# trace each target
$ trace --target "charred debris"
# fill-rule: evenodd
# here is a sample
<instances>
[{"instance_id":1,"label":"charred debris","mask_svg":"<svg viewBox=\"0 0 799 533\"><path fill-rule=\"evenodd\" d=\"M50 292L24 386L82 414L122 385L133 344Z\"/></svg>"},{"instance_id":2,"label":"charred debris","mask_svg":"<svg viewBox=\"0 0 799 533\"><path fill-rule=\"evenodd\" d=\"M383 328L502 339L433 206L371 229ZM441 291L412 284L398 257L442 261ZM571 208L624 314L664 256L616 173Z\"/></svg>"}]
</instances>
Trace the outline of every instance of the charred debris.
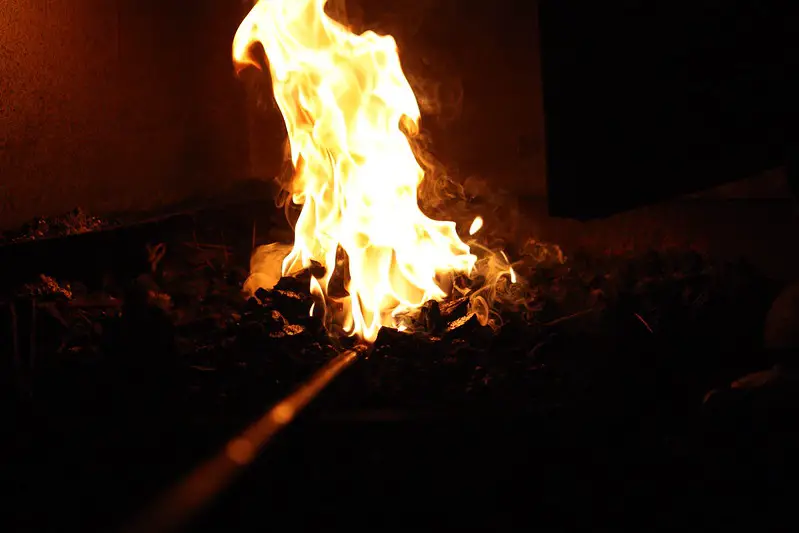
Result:
<instances>
[{"instance_id":1,"label":"charred debris","mask_svg":"<svg viewBox=\"0 0 799 533\"><path fill-rule=\"evenodd\" d=\"M383 328L369 357L342 379L352 401L411 407L503 403L521 410L620 401L627 394L674 396L675 405L695 405L707 391L773 363L762 348L763 319L777 288L744 263L720 264L693 249L567 251L565 259L532 239L511 252L517 273L530 286L522 304L499 310L490 327L468 313L468 297L426 304L406 332ZM317 317L310 317L309 272L281 280L273 290L261 290L249 300L241 293L256 229L248 215L217 212L140 226L120 226L77 212L53 221L38 221L16 236L6 236L6 252L23 245L34 251L21 254L26 272L7 281L2 304L5 360L10 363L16 391L46 397L55 390L70 389L69 381L116 369L134 372L146 381L159 380L169 389L179 383L185 393L207 397L196 407L249 394L249 389L284 393L347 342L330 338ZM457 283L479 287L481 280L459 279ZM14 262L14 253L5 253L7 264Z\"/></svg>"}]
</instances>

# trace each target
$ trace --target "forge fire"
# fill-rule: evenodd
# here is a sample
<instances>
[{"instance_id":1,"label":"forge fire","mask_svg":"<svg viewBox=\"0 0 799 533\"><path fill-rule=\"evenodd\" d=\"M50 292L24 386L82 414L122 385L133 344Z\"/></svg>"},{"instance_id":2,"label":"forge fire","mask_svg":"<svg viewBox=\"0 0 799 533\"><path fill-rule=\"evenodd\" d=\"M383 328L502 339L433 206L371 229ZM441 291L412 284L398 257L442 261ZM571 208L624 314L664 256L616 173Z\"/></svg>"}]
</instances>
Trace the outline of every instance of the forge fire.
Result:
<instances>
[{"instance_id":1,"label":"forge fire","mask_svg":"<svg viewBox=\"0 0 799 533\"><path fill-rule=\"evenodd\" d=\"M358 36L325 13L326 0L278 0L258 2L239 28L233 44L233 56L239 67L261 64L249 55L253 42L262 44L267 56L275 98L285 121L294 176L287 191L290 201L303 207L296 224L294 245L282 264L282 274L287 276L318 263L324 270L319 279L311 277L311 288L336 326L367 341L374 341L381 326L402 328L401 318L431 300L441 300L452 292L452 274L472 274L477 258L457 234L454 222L432 220L421 211L418 202L419 187L426 175L407 137L418 134L420 112L417 100L403 72L395 39L368 31ZM264 267L256 262L248 286L252 294L265 285ZM336 277L344 278L345 295L334 293ZM470 233L479 230L476 217ZM481 322L487 321L484 305Z\"/></svg>"}]
</instances>

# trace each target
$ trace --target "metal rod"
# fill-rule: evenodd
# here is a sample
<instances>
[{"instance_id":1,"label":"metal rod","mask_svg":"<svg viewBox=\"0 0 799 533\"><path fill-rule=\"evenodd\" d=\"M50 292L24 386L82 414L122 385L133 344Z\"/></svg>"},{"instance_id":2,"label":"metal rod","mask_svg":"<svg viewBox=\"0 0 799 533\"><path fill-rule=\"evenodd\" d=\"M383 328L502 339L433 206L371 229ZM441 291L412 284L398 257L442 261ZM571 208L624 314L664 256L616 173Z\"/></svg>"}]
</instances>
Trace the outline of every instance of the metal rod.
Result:
<instances>
[{"instance_id":1,"label":"metal rod","mask_svg":"<svg viewBox=\"0 0 799 533\"><path fill-rule=\"evenodd\" d=\"M366 347L358 346L336 356L292 393L269 409L264 415L241 434L229 441L225 448L170 489L139 517L133 524L122 529L122 533L164 533L174 531L183 526L226 488L243 469L251 463L278 432L285 427L338 375L366 351Z\"/></svg>"}]
</instances>

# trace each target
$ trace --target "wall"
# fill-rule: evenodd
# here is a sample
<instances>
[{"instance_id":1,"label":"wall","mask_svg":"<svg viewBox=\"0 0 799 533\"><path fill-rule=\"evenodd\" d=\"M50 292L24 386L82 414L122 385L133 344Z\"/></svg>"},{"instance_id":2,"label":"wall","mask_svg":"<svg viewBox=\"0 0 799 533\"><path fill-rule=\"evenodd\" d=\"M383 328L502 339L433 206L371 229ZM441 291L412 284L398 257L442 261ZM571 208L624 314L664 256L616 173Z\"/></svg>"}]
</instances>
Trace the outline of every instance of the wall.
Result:
<instances>
[{"instance_id":1,"label":"wall","mask_svg":"<svg viewBox=\"0 0 799 533\"><path fill-rule=\"evenodd\" d=\"M229 54L231 38L247 7L234 2L160 0L4 0L0 14L0 227L7 227L37 215L55 214L79 206L100 213L148 209L180 200L192 195L211 195L246 172L247 144L242 89L234 75Z\"/></svg>"},{"instance_id":2,"label":"wall","mask_svg":"<svg viewBox=\"0 0 799 533\"><path fill-rule=\"evenodd\" d=\"M270 179L280 170L284 134L280 115L269 105L270 87L261 82L258 89L235 78L229 54L232 35L250 6L248 2L156 0L4 0L0 16L0 227L10 227L34 216L55 214L79 206L96 213L144 210L179 201L193 195L212 196L244 176ZM462 178L478 175L519 194L544 194L543 143L535 45L535 18L515 11L513 0L473 6L452 0L384 1L350 0L350 17L362 27L396 35L407 74L422 97L435 99L439 112L423 116L423 125L431 135L433 150L451 172ZM245 109L245 84L251 87Z\"/></svg>"},{"instance_id":3,"label":"wall","mask_svg":"<svg viewBox=\"0 0 799 533\"><path fill-rule=\"evenodd\" d=\"M212 197L244 176L269 180L280 171L284 134L281 116L271 104L271 88L255 72L236 80L229 55L233 33L251 5L247 1L181 0L4 0L0 15L0 229L39 215L57 214L79 205L96 213L143 210L168 204L195 195ZM347 0L350 20L360 29L369 28L396 36L405 70L420 98L436 102L436 112L423 112L423 126L429 131L434 152L451 172L462 179L476 175L519 196L545 196L543 118L534 5L520 0L497 0L491 3L471 3L458 0ZM717 197L742 194L739 186L734 193L724 189L707 194ZM757 180L743 194L761 196Z\"/></svg>"}]
</instances>

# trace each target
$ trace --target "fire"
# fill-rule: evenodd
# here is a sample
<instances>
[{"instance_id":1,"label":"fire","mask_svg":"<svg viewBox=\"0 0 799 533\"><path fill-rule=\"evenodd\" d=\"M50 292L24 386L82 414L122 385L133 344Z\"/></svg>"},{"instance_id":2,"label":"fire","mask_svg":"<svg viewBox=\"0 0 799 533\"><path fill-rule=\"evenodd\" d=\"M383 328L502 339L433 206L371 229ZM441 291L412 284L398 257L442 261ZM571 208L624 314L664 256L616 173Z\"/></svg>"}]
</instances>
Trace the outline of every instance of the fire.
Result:
<instances>
[{"instance_id":1,"label":"fire","mask_svg":"<svg viewBox=\"0 0 799 533\"><path fill-rule=\"evenodd\" d=\"M323 299L328 317L346 332L372 342L382 326L398 327L397 316L419 307L430 299L445 299L448 289L440 282L450 272L470 273L477 259L456 232L454 222L432 220L419 209L417 193L425 174L417 160L407 136L418 132L420 113L418 102L402 70L395 38L369 31L358 35L325 14L326 0L259 0L240 26L233 41L233 57L239 68L258 64L249 54L251 44L262 43L269 63L275 99L285 121L294 171L290 192L293 203L303 206L296 224L294 246L282 263L282 275L288 275L317 262L325 266L325 275L312 281L312 292ZM344 268L346 295L331 294L331 279Z\"/></svg>"},{"instance_id":2,"label":"fire","mask_svg":"<svg viewBox=\"0 0 799 533\"><path fill-rule=\"evenodd\" d=\"M470 226L469 233L470 236L472 236L478 232L482 227L484 222L483 221L482 217L477 217L475 218Z\"/></svg>"}]
</instances>

